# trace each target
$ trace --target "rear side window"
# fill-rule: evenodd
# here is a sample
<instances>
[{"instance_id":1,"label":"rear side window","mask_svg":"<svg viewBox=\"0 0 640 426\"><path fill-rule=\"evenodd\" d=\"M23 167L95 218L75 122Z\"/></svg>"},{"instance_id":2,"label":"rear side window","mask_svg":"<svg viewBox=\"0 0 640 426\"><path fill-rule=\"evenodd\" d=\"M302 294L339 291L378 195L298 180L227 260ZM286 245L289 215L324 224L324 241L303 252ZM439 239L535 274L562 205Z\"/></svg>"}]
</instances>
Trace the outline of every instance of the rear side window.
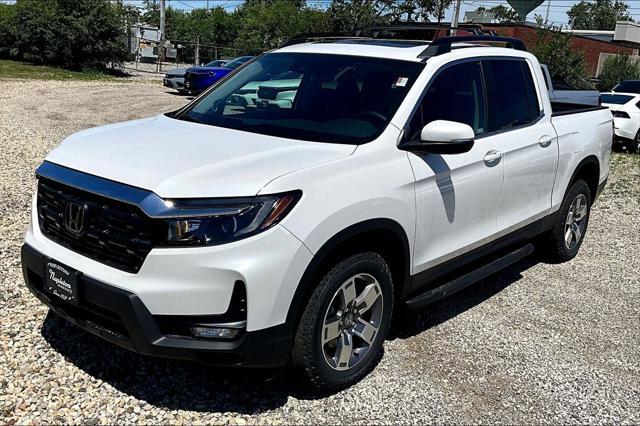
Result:
<instances>
[{"instance_id":1,"label":"rear side window","mask_svg":"<svg viewBox=\"0 0 640 426\"><path fill-rule=\"evenodd\" d=\"M601 94L601 99L603 103L612 104L622 105L625 104L630 101L635 97L627 95L607 94Z\"/></svg>"},{"instance_id":2,"label":"rear side window","mask_svg":"<svg viewBox=\"0 0 640 426\"><path fill-rule=\"evenodd\" d=\"M418 110L414 116L409 126L409 140L419 140L421 130L424 125L436 120L447 120L466 124L472 127L476 135L485 134L486 120L484 94L480 65L478 61L457 64L447 68L440 72L430 84Z\"/></svg>"},{"instance_id":3,"label":"rear side window","mask_svg":"<svg viewBox=\"0 0 640 426\"><path fill-rule=\"evenodd\" d=\"M482 61L483 68L487 90L488 114L487 132L507 130L511 128L528 124L536 120L541 115L534 83L529 67L525 61L519 60L498 59Z\"/></svg>"}]
</instances>

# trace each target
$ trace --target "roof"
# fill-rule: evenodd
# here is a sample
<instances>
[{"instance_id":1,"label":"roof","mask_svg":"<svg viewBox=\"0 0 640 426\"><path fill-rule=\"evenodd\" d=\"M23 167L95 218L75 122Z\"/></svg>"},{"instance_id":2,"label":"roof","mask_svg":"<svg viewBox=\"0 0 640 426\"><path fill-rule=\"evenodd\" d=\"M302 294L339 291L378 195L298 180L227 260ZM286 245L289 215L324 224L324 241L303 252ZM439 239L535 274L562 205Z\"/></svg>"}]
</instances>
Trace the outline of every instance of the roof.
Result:
<instances>
[{"instance_id":1,"label":"roof","mask_svg":"<svg viewBox=\"0 0 640 426\"><path fill-rule=\"evenodd\" d=\"M499 41L500 37L487 36L487 40L482 40L477 36L472 37L459 37L461 41L451 44L451 38L443 38L433 42L433 53L425 50L432 42L421 40L413 40L362 38L334 38L290 44L276 50L276 52L291 53L312 53L346 55L383 58L416 62L420 62L433 55L438 55L462 48L484 48L491 49L492 54L501 51L507 51L511 55L515 49L506 48L474 43L475 39L479 41L489 41L493 39ZM524 51L524 46L519 40L515 40L521 44L520 51ZM444 44L437 42L445 42Z\"/></svg>"},{"instance_id":2,"label":"roof","mask_svg":"<svg viewBox=\"0 0 640 426\"><path fill-rule=\"evenodd\" d=\"M344 39L339 40L312 42L308 42L290 45L276 50L276 52L307 53L313 53L379 57L391 59L421 62L419 56L430 43L427 41L414 41L392 40L368 39Z\"/></svg>"}]
</instances>

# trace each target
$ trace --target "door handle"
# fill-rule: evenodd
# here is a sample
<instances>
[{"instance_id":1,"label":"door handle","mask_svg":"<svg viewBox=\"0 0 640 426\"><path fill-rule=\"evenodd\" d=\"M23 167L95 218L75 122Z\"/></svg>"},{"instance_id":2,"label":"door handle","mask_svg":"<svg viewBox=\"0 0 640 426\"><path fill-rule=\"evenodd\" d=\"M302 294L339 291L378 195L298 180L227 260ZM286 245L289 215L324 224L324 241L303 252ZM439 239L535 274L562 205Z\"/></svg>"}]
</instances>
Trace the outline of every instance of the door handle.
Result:
<instances>
[{"instance_id":1,"label":"door handle","mask_svg":"<svg viewBox=\"0 0 640 426\"><path fill-rule=\"evenodd\" d=\"M538 142L541 147L545 148L550 146L554 138L551 136L545 135L541 137Z\"/></svg>"},{"instance_id":2,"label":"door handle","mask_svg":"<svg viewBox=\"0 0 640 426\"><path fill-rule=\"evenodd\" d=\"M501 160L503 156L503 153L499 151L494 150L490 150L492 151L487 152L484 158L484 162L486 166L491 167L492 167L498 164Z\"/></svg>"}]
</instances>

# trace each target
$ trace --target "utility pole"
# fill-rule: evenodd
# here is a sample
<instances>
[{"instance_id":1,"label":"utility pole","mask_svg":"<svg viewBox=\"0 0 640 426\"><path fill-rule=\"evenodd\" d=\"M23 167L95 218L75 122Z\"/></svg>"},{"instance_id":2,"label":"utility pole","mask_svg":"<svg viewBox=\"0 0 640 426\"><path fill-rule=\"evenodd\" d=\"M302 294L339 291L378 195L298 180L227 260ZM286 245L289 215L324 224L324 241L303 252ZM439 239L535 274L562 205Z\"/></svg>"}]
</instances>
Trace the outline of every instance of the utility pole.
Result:
<instances>
[{"instance_id":1,"label":"utility pole","mask_svg":"<svg viewBox=\"0 0 640 426\"><path fill-rule=\"evenodd\" d=\"M551 0L547 0L547 4L546 13L545 22L546 24L549 20L549 18L550 10Z\"/></svg>"},{"instance_id":2,"label":"utility pole","mask_svg":"<svg viewBox=\"0 0 640 426\"><path fill-rule=\"evenodd\" d=\"M199 36L196 36L196 40L195 55L195 66L200 66L199 47Z\"/></svg>"},{"instance_id":3,"label":"utility pole","mask_svg":"<svg viewBox=\"0 0 640 426\"><path fill-rule=\"evenodd\" d=\"M159 23L160 39L160 43L158 51L158 71L162 70L161 69L161 63L165 58L164 51L165 53L165 0L160 0L159 7L160 5L159 12L160 16Z\"/></svg>"},{"instance_id":4,"label":"utility pole","mask_svg":"<svg viewBox=\"0 0 640 426\"><path fill-rule=\"evenodd\" d=\"M451 25L450 35L455 37L458 26L461 0L455 0L454 10Z\"/></svg>"}]
</instances>

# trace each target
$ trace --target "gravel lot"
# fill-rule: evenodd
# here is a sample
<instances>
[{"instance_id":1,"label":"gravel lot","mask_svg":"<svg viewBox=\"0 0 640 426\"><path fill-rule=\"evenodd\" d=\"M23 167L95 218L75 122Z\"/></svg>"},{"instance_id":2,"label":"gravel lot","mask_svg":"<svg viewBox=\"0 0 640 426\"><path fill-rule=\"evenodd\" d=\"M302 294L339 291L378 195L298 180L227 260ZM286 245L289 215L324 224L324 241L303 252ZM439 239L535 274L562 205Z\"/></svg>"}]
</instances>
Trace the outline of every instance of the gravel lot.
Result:
<instances>
[{"instance_id":1,"label":"gravel lot","mask_svg":"<svg viewBox=\"0 0 640 426\"><path fill-rule=\"evenodd\" d=\"M46 154L71 132L101 124L142 117L177 108L187 99L167 93L159 84L147 82L105 83L0 80L0 227L0 349L0 423L212 423L516 423L640 423L640 156L614 155L611 181L594 209L588 234L579 257L564 265L547 265L532 258L421 313L398 320L396 336L385 344L385 355L375 372L359 384L334 396L322 397L306 393L289 374L250 374L209 369L196 365L141 357L99 340L49 313L23 286L19 262L19 250L28 219L30 198L34 185L33 172Z\"/></svg>"}]
</instances>

